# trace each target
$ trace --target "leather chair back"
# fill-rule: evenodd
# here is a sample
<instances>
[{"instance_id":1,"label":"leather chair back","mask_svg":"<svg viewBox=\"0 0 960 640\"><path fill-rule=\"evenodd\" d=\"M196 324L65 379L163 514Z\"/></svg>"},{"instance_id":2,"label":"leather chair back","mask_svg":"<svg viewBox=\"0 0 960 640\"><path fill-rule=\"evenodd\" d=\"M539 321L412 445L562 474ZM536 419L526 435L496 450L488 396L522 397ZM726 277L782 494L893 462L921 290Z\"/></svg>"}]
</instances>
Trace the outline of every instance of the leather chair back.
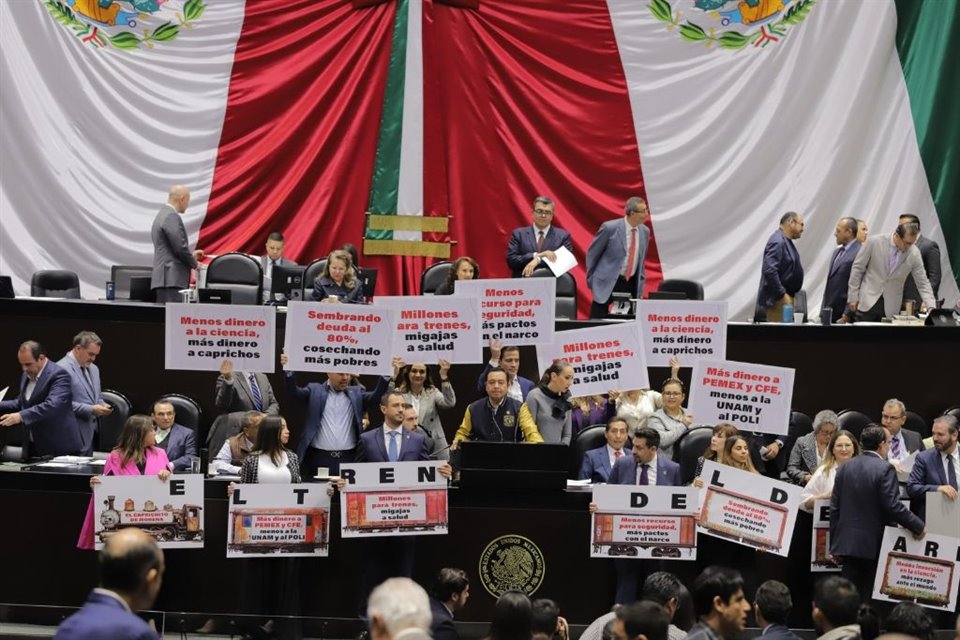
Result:
<instances>
[{"instance_id":1,"label":"leather chair back","mask_svg":"<svg viewBox=\"0 0 960 640\"><path fill-rule=\"evenodd\" d=\"M693 481L698 458L706 452L710 444L713 428L712 426L701 426L692 428L681 435L674 445L674 461L680 465L681 485L687 485Z\"/></svg>"},{"instance_id":2,"label":"leather chair back","mask_svg":"<svg viewBox=\"0 0 960 640\"><path fill-rule=\"evenodd\" d=\"M194 430L199 438L202 434L201 429L203 425L203 415L200 405L193 399L185 395L176 393L172 393L159 397L156 402L162 401L169 402L173 405L175 413L175 423ZM147 413L152 413L152 404L151 411Z\"/></svg>"},{"instance_id":3,"label":"leather chair back","mask_svg":"<svg viewBox=\"0 0 960 640\"><path fill-rule=\"evenodd\" d=\"M595 424L587 427L581 430L572 442L571 450L570 477L575 479L582 465L586 452L606 444L606 424Z\"/></svg>"},{"instance_id":4,"label":"leather chair back","mask_svg":"<svg viewBox=\"0 0 960 640\"><path fill-rule=\"evenodd\" d=\"M662 281L658 287L658 291L669 292L675 292L685 294L688 300L704 300L704 289L701 283L695 281L678 279L668 279Z\"/></svg>"},{"instance_id":5,"label":"leather chair back","mask_svg":"<svg viewBox=\"0 0 960 640\"><path fill-rule=\"evenodd\" d=\"M853 410L844 410L838 413L838 428L849 431L859 440L861 433L868 424L876 422L865 414L861 412Z\"/></svg>"},{"instance_id":6,"label":"leather chair back","mask_svg":"<svg viewBox=\"0 0 960 640\"><path fill-rule=\"evenodd\" d=\"M303 286L304 287L303 300L312 300L311 293L312 295L315 280L320 277L325 270L327 262L327 257L315 260L308 265L304 271Z\"/></svg>"},{"instance_id":7,"label":"leather chair back","mask_svg":"<svg viewBox=\"0 0 960 640\"><path fill-rule=\"evenodd\" d=\"M68 270L42 270L34 273L31 280L31 297L49 297L75 299L81 299L79 279L76 273Z\"/></svg>"},{"instance_id":8,"label":"leather chair back","mask_svg":"<svg viewBox=\"0 0 960 640\"><path fill-rule=\"evenodd\" d=\"M556 278L555 314L556 318L577 319L577 284L571 273L568 272ZM534 270L532 277L544 277L555 278L555 274L547 267L541 266Z\"/></svg>"},{"instance_id":9,"label":"leather chair back","mask_svg":"<svg viewBox=\"0 0 960 640\"><path fill-rule=\"evenodd\" d=\"M131 279L135 277L145 277L150 278L152 274L152 266L117 265L112 265L110 279L115 284L115 298L119 300L122 299L130 299L131 295Z\"/></svg>"},{"instance_id":10,"label":"leather chair back","mask_svg":"<svg viewBox=\"0 0 960 640\"><path fill-rule=\"evenodd\" d=\"M449 272L453 266L453 261L445 260L433 264L427 267L421 274L420 289L421 295L433 295L439 286L447 280Z\"/></svg>"},{"instance_id":11,"label":"leather chair back","mask_svg":"<svg viewBox=\"0 0 960 640\"><path fill-rule=\"evenodd\" d=\"M225 289L232 291L231 304L259 305L262 301L262 270L258 260L246 254L235 252L216 256L206 270L206 287L213 289Z\"/></svg>"},{"instance_id":12,"label":"leather chair back","mask_svg":"<svg viewBox=\"0 0 960 640\"><path fill-rule=\"evenodd\" d=\"M113 408L113 412L100 418L99 434L94 451L109 452L114 448L119 440L124 424L133 411L133 405L125 395L115 390L102 390L102 396L105 402Z\"/></svg>"}]
</instances>

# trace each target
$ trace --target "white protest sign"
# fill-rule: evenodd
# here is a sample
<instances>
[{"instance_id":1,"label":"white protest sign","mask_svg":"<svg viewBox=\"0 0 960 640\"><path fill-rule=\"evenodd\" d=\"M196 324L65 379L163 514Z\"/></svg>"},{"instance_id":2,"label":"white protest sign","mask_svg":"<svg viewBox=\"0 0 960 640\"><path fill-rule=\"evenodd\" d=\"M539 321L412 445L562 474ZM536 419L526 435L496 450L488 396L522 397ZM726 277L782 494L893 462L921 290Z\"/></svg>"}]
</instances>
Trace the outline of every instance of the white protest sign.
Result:
<instances>
[{"instance_id":1,"label":"white protest sign","mask_svg":"<svg viewBox=\"0 0 960 640\"><path fill-rule=\"evenodd\" d=\"M477 363L482 361L482 323L479 300L475 298L452 296L378 296L377 306L397 309L396 322L392 344L392 353L410 362L436 363L440 358L453 363Z\"/></svg>"},{"instance_id":2,"label":"white protest sign","mask_svg":"<svg viewBox=\"0 0 960 640\"><path fill-rule=\"evenodd\" d=\"M223 359L230 359L236 370L267 373L275 371L275 307L265 306L168 303L165 309L165 369L176 370L218 371Z\"/></svg>"},{"instance_id":3,"label":"white protest sign","mask_svg":"<svg viewBox=\"0 0 960 640\"><path fill-rule=\"evenodd\" d=\"M325 557L329 555L330 500L324 484L243 484L236 487L228 504L226 558L241 558L262 556L285 557Z\"/></svg>"},{"instance_id":4,"label":"white protest sign","mask_svg":"<svg viewBox=\"0 0 960 640\"><path fill-rule=\"evenodd\" d=\"M445 535L448 531L447 481L437 469L445 463L441 461L418 461L383 463L353 463L340 465L340 476L346 482L341 501L341 538L410 535Z\"/></svg>"},{"instance_id":5,"label":"white protest sign","mask_svg":"<svg viewBox=\"0 0 960 640\"><path fill-rule=\"evenodd\" d=\"M288 306L284 351L288 357L287 370L349 373L358 374L392 375L392 341L396 310L372 305L364 305L302 302L291 301Z\"/></svg>"},{"instance_id":6,"label":"white protest sign","mask_svg":"<svg viewBox=\"0 0 960 640\"><path fill-rule=\"evenodd\" d=\"M632 559L653 558L696 560L696 536L697 490L691 487L614 485L594 486L592 502L597 504L598 510L592 514L591 557L619 557Z\"/></svg>"},{"instance_id":7,"label":"white protest sign","mask_svg":"<svg viewBox=\"0 0 960 640\"><path fill-rule=\"evenodd\" d=\"M702 532L712 536L733 541L743 545L784 556L788 555L800 500L801 486L770 479L756 473L747 472L711 461L705 461L701 478L704 486L700 489L701 507L699 525Z\"/></svg>"},{"instance_id":8,"label":"white protest sign","mask_svg":"<svg viewBox=\"0 0 960 640\"><path fill-rule=\"evenodd\" d=\"M929 533L943 535L960 538L960 500L955 499L951 500L940 491L928 492L924 495L925 504L925 523Z\"/></svg>"},{"instance_id":9,"label":"white protest sign","mask_svg":"<svg viewBox=\"0 0 960 640\"><path fill-rule=\"evenodd\" d=\"M553 344L537 344L537 355L540 372L546 370L556 358L567 360L575 370L575 377L569 392L575 397L606 393L611 390L628 390L649 387L647 368L644 360L639 325L635 322L626 322L554 333Z\"/></svg>"},{"instance_id":10,"label":"white protest sign","mask_svg":"<svg viewBox=\"0 0 960 640\"><path fill-rule=\"evenodd\" d=\"M101 483L94 485L95 525L95 547L100 550L110 536L125 528L138 528L155 537L162 548L202 549L205 535L203 514L204 494L203 475L173 475L163 482L156 476L100 476Z\"/></svg>"},{"instance_id":11,"label":"white protest sign","mask_svg":"<svg viewBox=\"0 0 960 640\"><path fill-rule=\"evenodd\" d=\"M916 541L910 532L902 528L887 526L884 531L872 595L874 599L897 602L910 601L928 608L951 612L956 610L958 586L960 582L960 538L928 534L922 540Z\"/></svg>"},{"instance_id":12,"label":"white protest sign","mask_svg":"<svg viewBox=\"0 0 960 640\"><path fill-rule=\"evenodd\" d=\"M641 325L644 344L645 359L647 366L669 367L671 357L677 356L684 366L690 366L699 359L724 360L726 356L727 318L727 303L710 301L662 301L644 300L639 303L636 315Z\"/></svg>"},{"instance_id":13,"label":"white protest sign","mask_svg":"<svg viewBox=\"0 0 960 640\"><path fill-rule=\"evenodd\" d=\"M815 500L813 511L811 553L811 572L840 572L840 566L837 559L830 554L830 533L829 526L830 500Z\"/></svg>"},{"instance_id":14,"label":"white protest sign","mask_svg":"<svg viewBox=\"0 0 960 640\"><path fill-rule=\"evenodd\" d=\"M516 346L540 344L552 342L554 333L556 280L552 278L531 278L480 280L459 280L455 282L455 295L478 298L481 303L482 323L482 339L485 344L491 338L499 339L506 345Z\"/></svg>"},{"instance_id":15,"label":"white protest sign","mask_svg":"<svg viewBox=\"0 0 960 640\"><path fill-rule=\"evenodd\" d=\"M781 434L788 434L794 377L794 369L739 362L703 359L696 362L693 368L691 387L688 404L688 412L696 417L699 424L731 423L742 431Z\"/></svg>"}]
</instances>

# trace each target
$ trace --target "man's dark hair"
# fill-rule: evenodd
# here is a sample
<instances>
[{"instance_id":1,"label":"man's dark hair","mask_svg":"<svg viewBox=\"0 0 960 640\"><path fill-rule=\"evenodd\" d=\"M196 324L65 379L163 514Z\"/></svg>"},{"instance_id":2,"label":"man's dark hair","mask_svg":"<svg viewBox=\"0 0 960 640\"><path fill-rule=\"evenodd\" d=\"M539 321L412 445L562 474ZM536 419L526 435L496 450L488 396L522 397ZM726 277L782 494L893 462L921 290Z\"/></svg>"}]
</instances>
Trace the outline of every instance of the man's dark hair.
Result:
<instances>
[{"instance_id":1,"label":"man's dark hair","mask_svg":"<svg viewBox=\"0 0 960 640\"><path fill-rule=\"evenodd\" d=\"M860 438L860 443L862 451L870 451L877 452L886 439L886 434L883 428L878 426L868 426L862 431Z\"/></svg>"},{"instance_id":2,"label":"man's dark hair","mask_svg":"<svg viewBox=\"0 0 960 640\"><path fill-rule=\"evenodd\" d=\"M776 580L768 580L759 586L755 595L755 603L764 619L769 623L785 625L792 606L791 592L785 584Z\"/></svg>"},{"instance_id":3,"label":"man's dark hair","mask_svg":"<svg viewBox=\"0 0 960 640\"><path fill-rule=\"evenodd\" d=\"M35 360L41 356L46 354L44 347L39 343L32 340L24 341L19 347L17 352L25 350L30 351L30 352Z\"/></svg>"},{"instance_id":4,"label":"man's dark hair","mask_svg":"<svg viewBox=\"0 0 960 640\"><path fill-rule=\"evenodd\" d=\"M842 217L839 222L843 227L853 235L856 236L858 232L858 222L855 218L849 217Z\"/></svg>"},{"instance_id":5,"label":"man's dark hair","mask_svg":"<svg viewBox=\"0 0 960 640\"><path fill-rule=\"evenodd\" d=\"M529 598L522 592L512 590L501 595L495 603L491 619L489 637L493 640L529 640L531 633L532 609Z\"/></svg>"},{"instance_id":6,"label":"man's dark hair","mask_svg":"<svg viewBox=\"0 0 960 640\"><path fill-rule=\"evenodd\" d=\"M509 382L509 374L502 368L498 366L494 366L489 368L486 375L484 379L484 384L486 384L486 380L490 374L495 373L503 373L506 377Z\"/></svg>"},{"instance_id":7,"label":"man's dark hair","mask_svg":"<svg viewBox=\"0 0 960 640\"><path fill-rule=\"evenodd\" d=\"M105 589L125 594L136 593L142 586L150 569L159 568L162 560L158 548L155 544L142 543L133 545L125 545L120 553L111 552L108 548L104 548L99 555L100 586Z\"/></svg>"},{"instance_id":8,"label":"man's dark hair","mask_svg":"<svg viewBox=\"0 0 960 640\"><path fill-rule=\"evenodd\" d=\"M455 594L463 592L469 585L469 579L467 574L464 570L456 568L442 568L436 577L431 593L435 598L443 602L447 601Z\"/></svg>"},{"instance_id":9,"label":"man's dark hair","mask_svg":"<svg viewBox=\"0 0 960 640\"><path fill-rule=\"evenodd\" d=\"M628 427L627 423L625 419L621 417L614 416L607 421L605 428L605 432L609 432L610 428L617 423L622 423Z\"/></svg>"},{"instance_id":10,"label":"man's dark hair","mask_svg":"<svg viewBox=\"0 0 960 640\"><path fill-rule=\"evenodd\" d=\"M81 331L73 337L73 347L79 346L85 348L92 343L102 347L102 341L98 335L91 331Z\"/></svg>"},{"instance_id":11,"label":"man's dark hair","mask_svg":"<svg viewBox=\"0 0 960 640\"><path fill-rule=\"evenodd\" d=\"M743 589L743 579L739 571L714 564L703 570L694 582L691 592L696 613L700 618L709 615L713 610L713 601L718 595L724 603L729 603L734 594Z\"/></svg>"},{"instance_id":12,"label":"man's dark hair","mask_svg":"<svg viewBox=\"0 0 960 640\"><path fill-rule=\"evenodd\" d=\"M919 230L920 224L920 220L918 216L914 214L905 213L898 216L898 221L902 224L915 224Z\"/></svg>"},{"instance_id":13,"label":"man's dark hair","mask_svg":"<svg viewBox=\"0 0 960 640\"><path fill-rule=\"evenodd\" d=\"M796 212L791 211L784 214L783 215L780 220L780 225L784 225L793 221L797 219L800 214Z\"/></svg>"},{"instance_id":14,"label":"man's dark hair","mask_svg":"<svg viewBox=\"0 0 960 640\"><path fill-rule=\"evenodd\" d=\"M622 621L627 639L632 640L642 635L648 640L667 640L669 631L670 618L665 608L658 603L646 600L642 600L617 609L616 615Z\"/></svg>"},{"instance_id":15,"label":"man's dark hair","mask_svg":"<svg viewBox=\"0 0 960 640\"><path fill-rule=\"evenodd\" d=\"M398 396L404 398L404 394L396 390L391 390L384 393L381 397L380 402L380 406L385 407L389 406L389 398L392 396Z\"/></svg>"},{"instance_id":16,"label":"man's dark hair","mask_svg":"<svg viewBox=\"0 0 960 640\"><path fill-rule=\"evenodd\" d=\"M924 640L934 640L936 633L934 623L923 607L911 602L902 602L893 608L886 620L886 633L900 633Z\"/></svg>"},{"instance_id":17,"label":"man's dark hair","mask_svg":"<svg viewBox=\"0 0 960 640\"><path fill-rule=\"evenodd\" d=\"M267 240L272 241L284 242L284 235L280 232L274 231L269 234Z\"/></svg>"},{"instance_id":18,"label":"man's dark hair","mask_svg":"<svg viewBox=\"0 0 960 640\"><path fill-rule=\"evenodd\" d=\"M642 588L641 599L655 602L665 607L671 599L677 599L678 604L682 584L678 578L674 574L664 571L659 571L648 575L643 584Z\"/></svg>"},{"instance_id":19,"label":"man's dark hair","mask_svg":"<svg viewBox=\"0 0 960 640\"><path fill-rule=\"evenodd\" d=\"M549 637L553 636L557 629L557 624L560 613L559 607L555 601L545 598L532 600L532 611L533 615L531 629L533 633L543 633Z\"/></svg>"},{"instance_id":20,"label":"man's dark hair","mask_svg":"<svg viewBox=\"0 0 960 640\"><path fill-rule=\"evenodd\" d=\"M519 346L511 345L507 346L504 346L501 348L500 357L501 358L509 352L515 351L519 354L520 350Z\"/></svg>"},{"instance_id":21,"label":"man's dark hair","mask_svg":"<svg viewBox=\"0 0 960 640\"><path fill-rule=\"evenodd\" d=\"M659 448L660 442L660 435L658 431L652 428L647 427L643 427L637 429L634 435L634 439L641 438L646 441L646 446Z\"/></svg>"},{"instance_id":22,"label":"man's dark hair","mask_svg":"<svg viewBox=\"0 0 960 640\"><path fill-rule=\"evenodd\" d=\"M843 626L857 623L860 604L860 595L856 587L850 580L837 576L832 576L819 580L815 585L813 603L833 627Z\"/></svg>"}]
</instances>

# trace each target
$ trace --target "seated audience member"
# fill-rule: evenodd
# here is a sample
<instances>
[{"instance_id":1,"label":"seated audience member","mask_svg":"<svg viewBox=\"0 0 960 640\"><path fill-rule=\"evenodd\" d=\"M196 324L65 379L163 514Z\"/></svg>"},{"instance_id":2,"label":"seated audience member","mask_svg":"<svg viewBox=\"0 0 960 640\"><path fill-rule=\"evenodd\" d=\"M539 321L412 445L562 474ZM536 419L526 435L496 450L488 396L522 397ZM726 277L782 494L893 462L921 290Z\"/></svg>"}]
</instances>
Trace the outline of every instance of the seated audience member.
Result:
<instances>
[{"instance_id":1,"label":"seated audience member","mask_svg":"<svg viewBox=\"0 0 960 640\"><path fill-rule=\"evenodd\" d=\"M506 254L506 260L513 277L530 277L543 260L556 261L556 252L561 246L573 252L572 240L569 232L553 224L555 207L554 201L546 196L538 196L533 202L533 225L517 228L511 233Z\"/></svg>"},{"instance_id":2,"label":"seated audience member","mask_svg":"<svg viewBox=\"0 0 960 640\"><path fill-rule=\"evenodd\" d=\"M569 636L569 627L566 619L561 616L559 607L555 601L545 598L541 598L532 601L532 622L531 629L533 634L541 634L547 638L556 638L560 640L567 640Z\"/></svg>"},{"instance_id":3,"label":"seated audience member","mask_svg":"<svg viewBox=\"0 0 960 640\"><path fill-rule=\"evenodd\" d=\"M244 459L241 465L240 478L241 483L276 483L285 484L302 482L298 456L287 448L290 433L284 418L280 416L266 416L261 420L257 435L256 449Z\"/></svg>"},{"instance_id":4,"label":"seated audience member","mask_svg":"<svg viewBox=\"0 0 960 640\"><path fill-rule=\"evenodd\" d=\"M368 622L371 640L430 640L429 632L431 624L431 610L428 596L422 587L409 578L395 577L384 581L371 592L366 611Z\"/></svg>"},{"instance_id":5,"label":"seated audience member","mask_svg":"<svg viewBox=\"0 0 960 640\"><path fill-rule=\"evenodd\" d=\"M902 428L906 421L906 409L904 403L896 399L889 399L884 405L882 411L882 425L890 434L887 458L899 471L901 461L906 459L909 454L919 450L923 450L922 440L918 432Z\"/></svg>"},{"instance_id":6,"label":"seated audience member","mask_svg":"<svg viewBox=\"0 0 960 640\"><path fill-rule=\"evenodd\" d=\"M255 450L260 424L267 414L255 411L247 411L242 418L242 431L224 441L223 445L215 456L213 462L219 474L239 475L244 460Z\"/></svg>"},{"instance_id":7,"label":"seated audience member","mask_svg":"<svg viewBox=\"0 0 960 640\"><path fill-rule=\"evenodd\" d=\"M831 576L819 580L814 587L812 616L814 627L820 635L818 640L859 640L861 631L858 619L861 599L858 590L850 580L837 576Z\"/></svg>"},{"instance_id":8,"label":"seated audience member","mask_svg":"<svg viewBox=\"0 0 960 640\"><path fill-rule=\"evenodd\" d=\"M464 607L469 597L469 578L464 570L453 568L442 568L437 576L431 592L430 605L432 615L431 634L434 640L459 640L460 636L454 624L454 614Z\"/></svg>"},{"instance_id":9,"label":"seated audience member","mask_svg":"<svg viewBox=\"0 0 960 640\"><path fill-rule=\"evenodd\" d=\"M269 380L265 374L241 371L234 372L231 360L226 359L221 362L220 371L216 384L215 406L222 413L228 413L240 411L257 411L272 415L279 415L280 411L279 405Z\"/></svg>"},{"instance_id":10,"label":"seated audience member","mask_svg":"<svg viewBox=\"0 0 960 640\"><path fill-rule=\"evenodd\" d=\"M703 468L704 462L708 460L723 464L724 452L726 441L730 437L740 435L736 427L728 423L720 423L713 428L711 440L709 445L703 456L698 457L695 473L695 480L694 485L697 486L696 481L701 476Z\"/></svg>"},{"instance_id":11,"label":"seated audience member","mask_svg":"<svg viewBox=\"0 0 960 640\"><path fill-rule=\"evenodd\" d=\"M170 402L158 401L154 405L151 417L156 427L156 446L164 450L171 465L171 469L176 472L190 471L191 458L197 456L196 435L193 430L175 423L175 410Z\"/></svg>"},{"instance_id":12,"label":"seated audience member","mask_svg":"<svg viewBox=\"0 0 960 640\"><path fill-rule=\"evenodd\" d=\"M920 640L934 640L937 634L934 622L924 608L917 604L910 602L901 602L894 607L886 619L886 632L902 634Z\"/></svg>"},{"instance_id":13,"label":"seated audience member","mask_svg":"<svg viewBox=\"0 0 960 640\"><path fill-rule=\"evenodd\" d=\"M750 432L744 434L747 440L753 465L757 472L772 479L779 479L781 471L785 470L788 460L788 454L784 449L786 436L768 433Z\"/></svg>"},{"instance_id":14,"label":"seated audience member","mask_svg":"<svg viewBox=\"0 0 960 640\"><path fill-rule=\"evenodd\" d=\"M576 437L581 431L590 426L607 423L615 414L615 403L609 402L605 396L599 395L574 397L569 400L572 406L571 415L571 423L572 436Z\"/></svg>"},{"instance_id":15,"label":"seated audience member","mask_svg":"<svg viewBox=\"0 0 960 640\"><path fill-rule=\"evenodd\" d=\"M753 464L750 454L750 448L748 439L744 436L740 435L735 436L727 439L724 446L724 452L722 464L752 473L759 473Z\"/></svg>"},{"instance_id":16,"label":"seated audience member","mask_svg":"<svg viewBox=\"0 0 960 640\"><path fill-rule=\"evenodd\" d=\"M269 234L265 244L265 248L266 254L260 257L260 263L262 271L263 281L263 298L264 302L268 302L271 298L271 286L274 266L285 267L294 267L298 266L296 262L282 255L284 246L284 236L279 232L274 231ZM277 293L277 299L282 301L286 299L281 295Z\"/></svg>"},{"instance_id":17,"label":"seated audience member","mask_svg":"<svg viewBox=\"0 0 960 640\"><path fill-rule=\"evenodd\" d=\"M620 607L620 605L614 605L609 612L603 614L592 621L584 630L580 635L579 640L613 640L614 636L616 621L616 612Z\"/></svg>"},{"instance_id":18,"label":"seated audience member","mask_svg":"<svg viewBox=\"0 0 960 640\"><path fill-rule=\"evenodd\" d=\"M589 480L594 483L605 483L609 481L610 474L616 462L627 454L623 449L627 441L627 424L622 418L611 418L608 422L605 430L606 444L586 452L579 473L579 480Z\"/></svg>"},{"instance_id":19,"label":"seated audience member","mask_svg":"<svg viewBox=\"0 0 960 640\"><path fill-rule=\"evenodd\" d=\"M455 282L459 280L470 280L479 279L480 273L478 263L473 259L469 257L461 257L456 260L447 274L446 280L438 286L434 293L436 295L452 295L455 290Z\"/></svg>"},{"instance_id":20,"label":"seated audience member","mask_svg":"<svg viewBox=\"0 0 960 640\"><path fill-rule=\"evenodd\" d=\"M829 500L832 495L836 473L839 467L854 457L860 454L860 447L859 443L851 432L842 430L833 435L822 462L816 469L811 479L804 487L801 493L801 508L808 512L812 512L816 500Z\"/></svg>"},{"instance_id":21,"label":"seated audience member","mask_svg":"<svg viewBox=\"0 0 960 640\"><path fill-rule=\"evenodd\" d=\"M646 426L647 418L663 406L663 401L661 393L647 389L636 389L625 391L609 391L609 401L615 403L617 417L623 418L627 422L628 432L631 438L637 429ZM671 358L671 378L678 378L679 372L679 362L678 358Z\"/></svg>"},{"instance_id":22,"label":"seated audience member","mask_svg":"<svg viewBox=\"0 0 960 640\"><path fill-rule=\"evenodd\" d=\"M616 613L616 621L614 629L614 637L618 640L668 640L668 635L670 618L668 612L659 603L642 600L620 607Z\"/></svg>"},{"instance_id":23,"label":"seated audience member","mask_svg":"<svg viewBox=\"0 0 960 640\"><path fill-rule=\"evenodd\" d=\"M327 302L352 303L364 303L362 284L353 265L349 254L341 250L336 250L330 253L323 272L313 283L314 289L312 295L313 300Z\"/></svg>"},{"instance_id":24,"label":"seated audience member","mask_svg":"<svg viewBox=\"0 0 960 640\"><path fill-rule=\"evenodd\" d=\"M574 368L564 360L555 360L545 371L538 385L527 394L525 402L538 429L547 443L557 443L569 445L571 440L571 409L569 389L574 379Z\"/></svg>"},{"instance_id":25,"label":"seated audience member","mask_svg":"<svg viewBox=\"0 0 960 640\"><path fill-rule=\"evenodd\" d=\"M462 440L478 440L500 442L517 442L538 443L544 441L526 405L518 400L507 396L508 376L504 370L497 367L489 370L486 376L486 396L470 404L465 412L463 420L454 437L450 450L455 450Z\"/></svg>"},{"instance_id":26,"label":"seated audience member","mask_svg":"<svg viewBox=\"0 0 960 640\"><path fill-rule=\"evenodd\" d=\"M529 392L535 387L535 383L531 380L519 375L520 361L519 347L513 346L503 346L501 341L491 338L490 345L491 357L487 365L478 377L477 390L481 392L485 391L485 382L487 373L494 367L498 367L508 374L508 388L507 395L512 398L521 401L525 400Z\"/></svg>"},{"instance_id":27,"label":"seated audience member","mask_svg":"<svg viewBox=\"0 0 960 640\"><path fill-rule=\"evenodd\" d=\"M663 383L661 393L662 407L647 418L646 426L659 432L661 440L661 452L665 457L672 458L674 444L692 425L693 419L691 415L687 414L682 405L685 398L683 390L683 384L679 379L671 378Z\"/></svg>"},{"instance_id":28,"label":"seated audience member","mask_svg":"<svg viewBox=\"0 0 960 640\"><path fill-rule=\"evenodd\" d=\"M492 640L530 640L532 625L532 608L531 601L524 593L517 591L508 591L499 597L495 603L490 625L490 629L487 639Z\"/></svg>"},{"instance_id":29,"label":"seated audience member","mask_svg":"<svg viewBox=\"0 0 960 640\"><path fill-rule=\"evenodd\" d=\"M907 493L911 499L911 508L920 518L925 518L926 492L939 492L952 501L957 501L960 476L960 447L958 447L958 421L954 416L947 414L934 419L932 427L933 448L918 453L907 484Z\"/></svg>"},{"instance_id":30,"label":"seated audience member","mask_svg":"<svg viewBox=\"0 0 960 640\"><path fill-rule=\"evenodd\" d=\"M155 539L140 529L122 529L107 539L98 557L100 585L92 591L83 607L61 623L54 638L60 640L155 640L159 637L154 629L133 612L151 608L159 592L165 568L163 553Z\"/></svg>"},{"instance_id":31,"label":"seated audience member","mask_svg":"<svg viewBox=\"0 0 960 640\"><path fill-rule=\"evenodd\" d=\"M402 359L396 358L393 380L389 388L394 388L403 395L405 401L415 408L418 422L430 439L431 455L443 460L449 459L447 438L440 418L438 408L448 409L456 406L456 394L449 378L451 366L448 361L441 359L438 366L439 386L434 380L429 367L424 363L405 364Z\"/></svg>"},{"instance_id":32,"label":"seated audience member","mask_svg":"<svg viewBox=\"0 0 960 640\"><path fill-rule=\"evenodd\" d=\"M431 458L435 457L436 444L423 427L419 424L417 411L412 404L407 403L403 403L403 427L411 432L415 432L423 436L426 446Z\"/></svg>"},{"instance_id":33,"label":"seated audience member","mask_svg":"<svg viewBox=\"0 0 960 640\"><path fill-rule=\"evenodd\" d=\"M688 633L687 640L732 640L744 630L750 609L750 605L743 592L743 580L739 571L715 565L705 568L696 579L691 590L695 608L699 621Z\"/></svg>"},{"instance_id":34,"label":"seated audience member","mask_svg":"<svg viewBox=\"0 0 960 640\"><path fill-rule=\"evenodd\" d=\"M670 620L668 631L668 640L684 640L688 633L675 625L677 612L680 605L681 594L685 589L675 574L664 571L657 571L647 576L643 584L641 594L641 600L655 602L664 608Z\"/></svg>"},{"instance_id":35,"label":"seated audience member","mask_svg":"<svg viewBox=\"0 0 960 640\"><path fill-rule=\"evenodd\" d=\"M791 451L786 469L787 475L791 482L803 486L809 482L815 470L823 461L832 438L837 429L839 418L835 412L828 410L824 410L817 413L813 421L813 431L797 439Z\"/></svg>"},{"instance_id":36,"label":"seated audience member","mask_svg":"<svg viewBox=\"0 0 960 640\"><path fill-rule=\"evenodd\" d=\"M763 630L759 637L768 640L800 640L800 638L787 627L787 620L793 604L790 590L784 583L774 580L768 580L758 587L755 595L754 612L758 626Z\"/></svg>"}]
</instances>

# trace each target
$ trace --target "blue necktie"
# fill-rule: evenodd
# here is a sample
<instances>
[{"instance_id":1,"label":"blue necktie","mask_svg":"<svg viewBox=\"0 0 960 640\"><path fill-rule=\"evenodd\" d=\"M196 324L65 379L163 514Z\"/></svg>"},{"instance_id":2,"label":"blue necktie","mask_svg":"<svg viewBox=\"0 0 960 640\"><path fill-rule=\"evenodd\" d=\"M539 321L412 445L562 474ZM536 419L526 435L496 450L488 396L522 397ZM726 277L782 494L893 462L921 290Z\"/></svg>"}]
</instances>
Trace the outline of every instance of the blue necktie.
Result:
<instances>
[{"instance_id":1,"label":"blue necktie","mask_svg":"<svg viewBox=\"0 0 960 640\"><path fill-rule=\"evenodd\" d=\"M958 480L952 455L946 456L947 468L947 472L948 484L955 489L958 489Z\"/></svg>"},{"instance_id":2,"label":"blue necktie","mask_svg":"<svg viewBox=\"0 0 960 640\"><path fill-rule=\"evenodd\" d=\"M261 411L263 410L263 402L261 392L258 386L255 378L255 374L251 373L249 375L249 382L256 410Z\"/></svg>"},{"instance_id":3,"label":"blue necktie","mask_svg":"<svg viewBox=\"0 0 960 640\"><path fill-rule=\"evenodd\" d=\"M399 435L397 431L393 431L388 434L390 436L390 440L388 446L388 455L389 461L394 462L398 460L398 449L397 436Z\"/></svg>"}]
</instances>

